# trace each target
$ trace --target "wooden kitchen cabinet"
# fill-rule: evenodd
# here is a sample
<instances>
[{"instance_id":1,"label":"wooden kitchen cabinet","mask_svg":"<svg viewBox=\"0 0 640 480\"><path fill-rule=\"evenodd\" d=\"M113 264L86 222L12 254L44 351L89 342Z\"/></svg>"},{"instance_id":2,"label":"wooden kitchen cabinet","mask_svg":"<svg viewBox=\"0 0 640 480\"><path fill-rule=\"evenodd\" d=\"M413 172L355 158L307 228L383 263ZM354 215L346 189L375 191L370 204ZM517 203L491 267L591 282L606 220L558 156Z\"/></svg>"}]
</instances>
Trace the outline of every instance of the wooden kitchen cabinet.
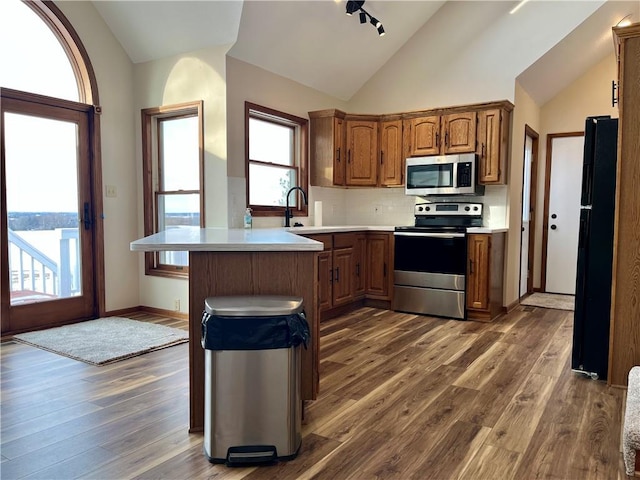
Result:
<instances>
[{"instance_id":1,"label":"wooden kitchen cabinet","mask_svg":"<svg viewBox=\"0 0 640 480\"><path fill-rule=\"evenodd\" d=\"M354 285L353 289L354 291L354 298L357 299L364 297L366 290L366 283L365 270L366 272L367 235L363 233L358 233L356 236L356 242L354 248L354 260L355 264Z\"/></svg>"},{"instance_id":2,"label":"wooden kitchen cabinet","mask_svg":"<svg viewBox=\"0 0 640 480\"><path fill-rule=\"evenodd\" d=\"M640 190L637 185L640 174L640 163L637 156L640 151L640 85L638 81L640 77L640 22L624 27L613 27L619 73L618 84L619 101L618 152L614 236L612 298L610 325L608 379L610 385L626 387L629 372L632 367L640 364L640 301L640 285L638 272L640 272L640 239L638 235L640 228Z\"/></svg>"},{"instance_id":3,"label":"wooden kitchen cabinet","mask_svg":"<svg viewBox=\"0 0 640 480\"><path fill-rule=\"evenodd\" d=\"M403 185L403 142L402 119L381 121L379 125L380 137L380 144L379 153L380 157L379 174L379 182L381 186L399 186Z\"/></svg>"},{"instance_id":4,"label":"wooden kitchen cabinet","mask_svg":"<svg viewBox=\"0 0 640 480\"><path fill-rule=\"evenodd\" d=\"M492 234L470 234L467 238L468 251L466 295L467 318L473 320L490 321L502 311L504 256L505 233L494 233Z\"/></svg>"},{"instance_id":5,"label":"wooden kitchen cabinet","mask_svg":"<svg viewBox=\"0 0 640 480\"><path fill-rule=\"evenodd\" d=\"M463 112L412 118L404 120L404 134L405 152L407 157L467 153L476 152L476 131L477 115L475 111Z\"/></svg>"},{"instance_id":6,"label":"wooden kitchen cabinet","mask_svg":"<svg viewBox=\"0 0 640 480\"><path fill-rule=\"evenodd\" d=\"M354 249L356 245L356 235L352 233L338 234L328 234L306 235L307 237L323 243L325 248L318 256L318 294L320 311L326 311L335 307L351 303L354 299L355 269Z\"/></svg>"},{"instance_id":7,"label":"wooden kitchen cabinet","mask_svg":"<svg viewBox=\"0 0 640 480\"><path fill-rule=\"evenodd\" d=\"M310 185L315 186L340 186L345 185L346 177L346 132L345 113L334 109L313 112L309 112L310 120Z\"/></svg>"},{"instance_id":8,"label":"wooden kitchen cabinet","mask_svg":"<svg viewBox=\"0 0 640 480\"><path fill-rule=\"evenodd\" d=\"M511 124L510 111L506 109L496 108L478 112L478 138L477 147L478 163L477 167L478 183L483 184L507 184L507 159Z\"/></svg>"},{"instance_id":9,"label":"wooden kitchen cabinet","mask_svg":"<svg viewBox=\"0 0 640 480\"><path fill-rule=\"evenodd\" d=\"M392 258L392 247L393 235L385 233L370 233L367 237L367 261L366 284L366 292L367 296L381 300L391 300L392 282L391 272L393 271Z\"/></svg>"},{"instance_id":10,"label":"wooden kitchen cabinet","mask_svg":"<svg viewBox=\"0 0 640 480\"><path fill-rule=\"evenodd\" d=\"M351 186L377 186L378 121L374 120L357 120L347 119L346 124L346 137L347 153L346 176L346 185Z\"/></svg>"},{"instance_id":11,"label":"wooden kitchen cabinet","mask_svg":"<svg viewBox=\"0 0 640 480\"><path fill-rule=\"evenodd\" d=\"M348 233L342 234L333 234L333 280L332 284L333 302L334 307L346 304L352 302L354 297L354 280L355 272L354 249L356 242L356 234Z\"/></svg>"}]
</instances>

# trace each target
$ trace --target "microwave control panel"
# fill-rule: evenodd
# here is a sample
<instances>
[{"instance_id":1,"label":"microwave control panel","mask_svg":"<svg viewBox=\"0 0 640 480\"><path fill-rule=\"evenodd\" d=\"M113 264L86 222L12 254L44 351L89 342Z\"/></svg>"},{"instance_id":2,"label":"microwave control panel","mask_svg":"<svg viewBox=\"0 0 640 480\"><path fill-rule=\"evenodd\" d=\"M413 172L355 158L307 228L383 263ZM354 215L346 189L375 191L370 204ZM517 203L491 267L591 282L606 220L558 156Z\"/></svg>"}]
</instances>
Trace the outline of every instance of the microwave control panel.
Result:
<instances>
[{"instance_id":1,"label":"microwave control panel","mask_svg":"<svg viewBox=\"0 0 640 480\"><path fill-rule=\"evenodd\" d=\"M458 163L457 170L457 187L468 187L472 186L472 162L462 162Z\"/></svg>"}]
</instances>

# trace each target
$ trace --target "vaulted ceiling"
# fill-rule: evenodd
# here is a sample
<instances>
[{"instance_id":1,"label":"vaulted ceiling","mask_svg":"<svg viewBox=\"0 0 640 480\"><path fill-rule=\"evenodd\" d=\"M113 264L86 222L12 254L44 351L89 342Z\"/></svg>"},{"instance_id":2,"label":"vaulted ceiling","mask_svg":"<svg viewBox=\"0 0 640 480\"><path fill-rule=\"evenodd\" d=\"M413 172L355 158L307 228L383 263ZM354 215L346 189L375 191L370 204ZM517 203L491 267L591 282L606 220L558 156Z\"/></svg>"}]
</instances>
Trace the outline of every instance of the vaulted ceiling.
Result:
<instances>
[{"instance_id":1,"label":"vaulted ceiling","mask_svg":"<svg viewBox=\"0 0 640 480\"><path fill-rule=\"evenodd\" d=\"M360 24L358 15L345 16L345 0L294 1L246 0L218 1L125 1L93 1L95 6L134 63L139 63L213 46L229 45L229 55L343 100L348 100L419 31L435 27L446 3L448 17L469 8L468 2L453 0L402 1L398 0L367 0L363 8L383 23L386 35L380 36L370 23ZM522 56L533 59L517 78L540 106L587 70L612 52L611 26L630 13L633 21L639 21L639 0L615 1L589 0L576 10L573 26L560 34L561 40L546 51L523 51ZM531 22L540 22L540 12L549 7L549 2L533 0L513 14L513 33L524 28L531 30ZM491 27L490 18L477 17L474 23L449 32L441 41L450 42L470 29L479 33ZM507 12L519 3L514 1L487 1L487 10L498 8ZM549 25L533 25L541 36ZM505 32L504 42L509 42L509 32Z\"/></svg>"}]
</instances>

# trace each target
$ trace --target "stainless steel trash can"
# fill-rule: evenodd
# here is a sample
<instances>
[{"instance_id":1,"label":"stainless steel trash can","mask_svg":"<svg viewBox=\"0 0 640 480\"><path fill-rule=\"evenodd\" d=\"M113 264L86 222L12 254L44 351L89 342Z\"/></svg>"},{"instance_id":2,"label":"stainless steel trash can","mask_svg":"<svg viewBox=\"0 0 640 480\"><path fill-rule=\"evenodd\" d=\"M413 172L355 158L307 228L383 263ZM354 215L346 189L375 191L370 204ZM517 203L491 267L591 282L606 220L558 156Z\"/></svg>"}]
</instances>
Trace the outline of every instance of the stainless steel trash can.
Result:
<instances>
[{"instance_id":1,"label":"stainless steel trash can","mask_svg":"<svg viewBox=\"0 0 640 480\"><path fill-rule=\"evenodd\" d=\"M211 462L235 465L264 463L295 458L301 445L301 423L302 407L300 389L301 363L301 344L306 346L310 333L303 309L303 299L298 297L276 296L230 296L206 298L202 322L202 344L205 356L205 388L204 453Z\"/></svg>"}]
</instances>

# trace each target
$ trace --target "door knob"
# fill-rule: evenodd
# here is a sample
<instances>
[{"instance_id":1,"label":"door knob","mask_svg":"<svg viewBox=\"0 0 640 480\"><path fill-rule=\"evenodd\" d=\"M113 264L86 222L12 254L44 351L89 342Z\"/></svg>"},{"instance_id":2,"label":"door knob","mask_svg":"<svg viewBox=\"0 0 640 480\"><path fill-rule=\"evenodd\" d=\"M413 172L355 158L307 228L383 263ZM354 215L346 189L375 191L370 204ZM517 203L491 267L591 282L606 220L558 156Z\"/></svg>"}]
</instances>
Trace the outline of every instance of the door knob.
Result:
<instances>
[{"instance_id":1,"label":"door knob","mask_svg":"<svg viewBox=\"0 0 640 480\"><path fill-rule=\"evenodd\" d=\"M550 228L553 230L556 230L557 228L558 227L554 224L552 224Z\"/></svg>"}]
</instances>

